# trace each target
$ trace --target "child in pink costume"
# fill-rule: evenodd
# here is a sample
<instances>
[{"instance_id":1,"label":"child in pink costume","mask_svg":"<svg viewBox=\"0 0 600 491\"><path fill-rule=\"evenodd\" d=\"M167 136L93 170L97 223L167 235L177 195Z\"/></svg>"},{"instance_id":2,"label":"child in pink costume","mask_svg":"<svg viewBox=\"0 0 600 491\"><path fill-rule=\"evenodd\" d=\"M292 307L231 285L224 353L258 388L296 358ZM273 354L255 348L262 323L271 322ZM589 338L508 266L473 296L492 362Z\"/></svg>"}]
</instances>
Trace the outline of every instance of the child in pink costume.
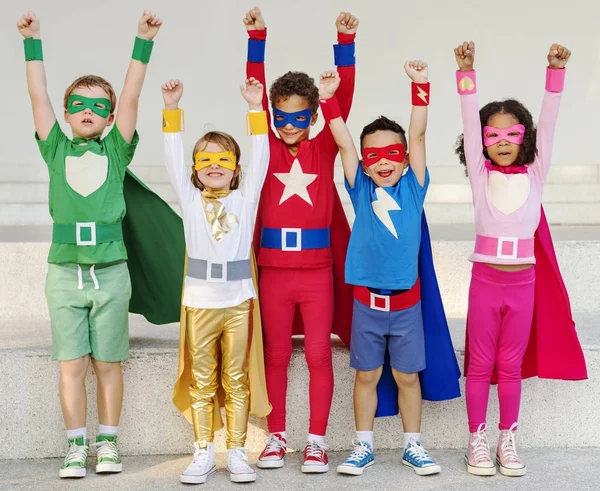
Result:
<instances>
[{"instance_id":1,"label":"child in pink costume","mask_svg":"<svg viewBox=\"0 0 600 491\"><path fill-rule=\"evenodd\" d=\"M457 148L461 161L466 166L473 194L476 236L475 249L469 260L474 262L469 296L467 350L469 359L465 361L467 408L470 436L465 458L468 472L477 475L494 475L497 469L491 458L486 433L486 416L490 384L496 370L500 411L500 436L497 449L496 460L502 475L523 476L527 469L516 452L516 433L521 395L522 365L532 330L536 292L536 233L541 219L545 225L541 206L543 189L550 166L553 137L564 83L565 67L571 51L554 43L549 50L545 92L537 130L528 109L515 100L490 103L479 111L476 93L476 77L473 68L475 47L472 42L460 45L454 50L458 66L457 81L461 102L464 133Z\"/></svg>"}]
</instances>

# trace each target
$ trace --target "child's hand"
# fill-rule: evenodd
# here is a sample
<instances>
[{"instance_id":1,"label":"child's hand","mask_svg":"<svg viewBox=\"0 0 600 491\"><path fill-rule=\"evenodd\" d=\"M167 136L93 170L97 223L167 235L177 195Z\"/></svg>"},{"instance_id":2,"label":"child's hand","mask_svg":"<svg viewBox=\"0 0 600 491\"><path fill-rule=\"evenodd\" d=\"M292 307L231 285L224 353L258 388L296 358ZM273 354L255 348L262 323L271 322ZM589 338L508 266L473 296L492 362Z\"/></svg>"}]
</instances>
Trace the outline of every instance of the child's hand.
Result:
<instances>
[{"instance_id":1,"label":"child's hand","mask_svg":"<svg viewBox=\"0 0 600 491\"><path fill-rule=\"evenodd\" d=\"M464 42L456 48L454 50L457 63L459 67L460 71L468 72L473 70L475 50L475 45L472 41L470 42Z\"/></svg>"},{"instance_id":2,"label":"child's hand","mask_svg":"<svg viewBox=\"0 0 600 491\"><path fill-rule=\"evenodd\" d=\"M414 83L428 83L428 66L426 62L419 60L415 60L413 61L407 61L404 66L405 72Z\"/></svg>"},{"instance_id":3,"label":"child's hand","mask_svg":"<svg viewBox=\"0 0 600 491\"><path fill-rule=\"evenodd\" d=\"M336 27L339 33L346 34L355 34L357 30L359 22L359 19L354 16L348 12L341 12L338 16L336 20Z\"/></svg>"},{"instance_id":4,"label":"child's hand","mask_svg":"<svg viewBox=\"0 0 600 491\"><path fill-rule=\"evenodd\" d=\"M565 67L571 55L571 53L568 49L563 46L559 45L555 43L551 46L547 57L550 68L561 69Z\"/></svg>"},{"instance_id":5,"label":"child's hand","mask_svg":"<svg viewBox=\"0 0 600 491\"><path fill-rule=\"evenodd\" d=\"M30 11L21 17L17 23L18 30L25 39L30 38L40 38L40 23L34 12Z\"/></svg>"},{"instance_id":6,"label":"child's hand","mask_svg":"<svg viewBox=\"0 0 600 491\"><path fill-rule=\"evenodd\" d=\"M327 71L320 75L319 92L319 99L328 99L332 98L339 87L340 83L340 77L337 71Z\"/></svg>"},{"instance_id":7,"label":"child's hand","mask_svg":"<svg viewBox=\"0 0 600 491\"><path fill-rule=\"evenodd\" d=\"M149 40L153 40L160 28L162 24L162 20L153 12L148 11L144 11L144 12L138 23L138 37L142 39Z\"/></svg>"},{"instance_id":8,"label":"child's hand","mask_svg":"<svg viewBox=\"0 0 600 491\"><path fill-rule=\"evenodd\" d=\"M248 31L253 30L264 30L266 26L260 8L254 7L245 14L243 21Z\"/></svg>"},{"instance_id":9,"label":"child's hand","mask_svg":"<svg viewBox=\"0 0 600 491\"><path fill-rule=\"evenodd\" d=\"M173 110L178 108L178 104L183 94L183 84L178 80L169 80L161 86L162 90L163 98L165 105L165 109L169 110Z\"/></svg>"},{"instance_id":10,"label":"child's hand","mask_svg":"<svg viewBox=\"0 0 600 491\"><path fill-rule=\"evenodd\" d=\"M264 87L260 82L253 77L245 80L245 85L240 85L240 90L243 97L248 103L251 110L255 110L262 111L262 102Z\"/></svg>"}]
</instances>

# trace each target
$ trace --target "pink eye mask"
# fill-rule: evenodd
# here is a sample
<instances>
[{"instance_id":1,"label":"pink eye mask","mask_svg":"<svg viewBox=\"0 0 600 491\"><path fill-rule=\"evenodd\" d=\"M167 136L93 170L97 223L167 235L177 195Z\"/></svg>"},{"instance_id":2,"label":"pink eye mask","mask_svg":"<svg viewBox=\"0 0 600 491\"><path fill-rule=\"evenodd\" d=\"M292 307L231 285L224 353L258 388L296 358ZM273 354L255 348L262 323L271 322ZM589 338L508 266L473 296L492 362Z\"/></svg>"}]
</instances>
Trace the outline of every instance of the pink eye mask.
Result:
<instances>
[{"instance_id":1,"label":"pink eye mask","mask_svg":"<svg viewBox=\"0 0 600 491\"><path fill-rule=\"evenodd\" d=\"M517 144L522 144L524 139L525 127L521 123L510 127L501 129L488 126L484 126L483 138L485 147L492 146L503 140L505 140L510 143Z\"/></svg>"}]
</instances>

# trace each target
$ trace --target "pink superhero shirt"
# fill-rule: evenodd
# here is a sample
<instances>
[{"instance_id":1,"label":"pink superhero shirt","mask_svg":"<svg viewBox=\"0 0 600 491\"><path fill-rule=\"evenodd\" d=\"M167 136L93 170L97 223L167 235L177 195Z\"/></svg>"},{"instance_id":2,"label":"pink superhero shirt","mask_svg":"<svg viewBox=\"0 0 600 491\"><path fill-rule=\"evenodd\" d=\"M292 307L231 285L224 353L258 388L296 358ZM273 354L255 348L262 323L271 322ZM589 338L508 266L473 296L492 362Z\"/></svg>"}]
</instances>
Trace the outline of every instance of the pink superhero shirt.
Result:
<instances>
[{"instance_id":1,"label":"pink superhero shirt","mask_svg":"<svg viewBox=\"0 0 600 491\"><path fill-rule=\"evenodd\" d=\"M543 187L550 167L553 139L560 103L565 70L553 70L548 67L545 92L537 128L537 157L525 173L507 174L487 169L483 153L482 132L475 83L475 72L457 72L464 132L464 147L468 174L472 190L474 207L475 229L477 235L495 239L533 239L540 220ZM496 264L535 264L534 255L524 257L521 253L518 258L510 258L474 253L470 256L469 261Z\"/></svg>"}]
</instances>

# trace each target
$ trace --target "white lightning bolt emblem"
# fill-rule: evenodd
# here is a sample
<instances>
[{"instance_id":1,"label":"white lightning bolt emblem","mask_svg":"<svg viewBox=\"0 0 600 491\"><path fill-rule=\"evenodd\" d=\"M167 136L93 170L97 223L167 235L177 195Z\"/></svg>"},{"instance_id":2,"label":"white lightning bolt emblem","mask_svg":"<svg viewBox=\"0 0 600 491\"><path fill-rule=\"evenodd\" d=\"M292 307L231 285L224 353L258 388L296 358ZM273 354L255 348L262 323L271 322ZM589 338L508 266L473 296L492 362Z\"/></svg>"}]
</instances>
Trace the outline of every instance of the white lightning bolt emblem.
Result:
<instances>
[{"instance_id":1,"label":"white lightning bolt emblem","mask_svg":"<svg viewBox=\"0 0 600 491\"><path fill-rule=\"evenodd\" d=\"M416 95L426 104L427 104L427 98L428 94L420 87L417 87L419 91L420 92Z\"/></svg>"},{"instance_id":2,"label":"white lightning bolt emblem","mask_svg":"<svg viewBox=\"0 0 600 491\"><path fill-rule=\"evenodd\" d=\"M393 234L396 239L398 238L397 233L389 212L395 210L401 210L400 206L397 203L385 190L378 186L375 191L377 198L376 200L372 202L372 207L375 214L389 231Z\"/></svg>"}]
</instances>

